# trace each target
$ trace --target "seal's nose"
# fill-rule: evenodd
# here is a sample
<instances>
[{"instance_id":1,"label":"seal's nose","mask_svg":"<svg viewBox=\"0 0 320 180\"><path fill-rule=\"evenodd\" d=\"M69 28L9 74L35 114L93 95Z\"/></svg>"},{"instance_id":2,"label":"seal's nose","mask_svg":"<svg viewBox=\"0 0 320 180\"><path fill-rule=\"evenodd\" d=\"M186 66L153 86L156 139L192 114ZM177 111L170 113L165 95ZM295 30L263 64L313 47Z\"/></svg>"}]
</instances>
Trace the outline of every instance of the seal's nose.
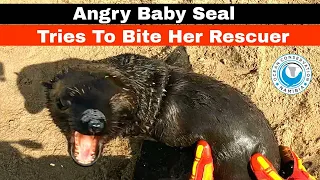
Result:
<instances>
[{"instance_id":1,"label":"seal's nose","mask_svg":"<svg viewBox=\"0 0 320 180\"><path fill-rule=\"evenodd\" d=\"M104 123L98 120L91 120L91 122L90 120L88 124L89 128L89 131L93 133L97 133L102 132L102 131L104 127Z\"/></svg>"}]
</instances>

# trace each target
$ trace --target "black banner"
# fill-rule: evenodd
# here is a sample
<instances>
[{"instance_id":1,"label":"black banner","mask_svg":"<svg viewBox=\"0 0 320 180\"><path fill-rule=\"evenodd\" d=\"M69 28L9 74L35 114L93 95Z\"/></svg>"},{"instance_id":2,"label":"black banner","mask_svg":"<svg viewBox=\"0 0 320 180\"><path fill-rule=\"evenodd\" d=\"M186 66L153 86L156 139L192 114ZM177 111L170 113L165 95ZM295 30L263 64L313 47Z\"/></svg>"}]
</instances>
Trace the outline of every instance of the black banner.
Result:
<instances>
[{"instance_id":1,"label":"black banner","mask_svg":"<svg viewBox=\"0 0 320 180\"><path fill-rule=\"evenodd\" d=\"M320 4L0 4L0 24L320 24L320 20L319 16L320 10Z\"/></svg>"}]
</instances>

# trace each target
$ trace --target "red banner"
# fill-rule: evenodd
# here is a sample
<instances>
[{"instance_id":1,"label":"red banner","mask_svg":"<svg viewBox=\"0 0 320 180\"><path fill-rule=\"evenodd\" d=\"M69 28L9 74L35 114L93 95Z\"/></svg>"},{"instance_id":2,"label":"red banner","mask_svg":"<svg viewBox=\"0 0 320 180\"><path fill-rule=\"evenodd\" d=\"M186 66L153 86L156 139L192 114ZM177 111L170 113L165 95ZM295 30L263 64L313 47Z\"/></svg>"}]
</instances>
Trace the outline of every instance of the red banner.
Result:
<instances>
[{"instance_id":1,"label":"red banner","mask_svg":"<svg viewBox=\"0 0 320 180\"><path fill-rule=\"evenodd\" d=\"M320 25L0 25L0 46L124 46L122 45L133 46L181 45L188 46L286 46L290 45L301 46L316 46L320 45Z\"/></svg>"}]
</instances>

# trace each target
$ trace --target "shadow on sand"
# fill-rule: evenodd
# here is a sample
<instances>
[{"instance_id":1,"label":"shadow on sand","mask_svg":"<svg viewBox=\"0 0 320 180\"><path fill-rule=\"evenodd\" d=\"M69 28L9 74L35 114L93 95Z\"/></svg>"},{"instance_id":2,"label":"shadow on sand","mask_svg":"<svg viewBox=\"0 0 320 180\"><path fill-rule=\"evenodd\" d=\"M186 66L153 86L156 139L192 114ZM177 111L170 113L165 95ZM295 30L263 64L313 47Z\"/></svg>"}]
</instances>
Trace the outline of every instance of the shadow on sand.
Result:
<instances>
[{"instance_id":1,"label":"shadow on sand","mask_svg":"<svg viewBox=\"0 0 320 180\"><path fill-rule=\"evenodd\" d=\"M17 146L38 151L42 151L42 145L33 141L23 140L25 141L13 142L0 142L0 156L1 160L0 165L0 179L9 180L18 180L22 179L29 180L48 180L58 180L62 179L67 180L84 180L88 179L93 180L128 180L133 178L132 166L136 163L123 156L103 156L94 166L88 167L82 167L75 164L70 156L53 156L53 155L37 158L24 155L15 147ZM160 179L158 180L181 179L188 179L190 170L191 170L193 151L189 149L181 150L167 147L157 143L145 141L144 147L149 149L148 151L142 152L140 161L137 163L134 180Z\"/></svg>"},{"instance_id":2,"label":"shadow on sand","mask_svg":"<svg viewBox=\"0 0 320 180\"><path fill-rule=\"evenodd\" d=\"M23 179L28 180L37 179L42 180L53 179L51 180L59 179L72 180L77 179L81 180L88 179L96 180L107 179L113 180L124 179L130 179L122 175L127 173L122 171L127 169L130 160L122 156L104 157L94 166L85 168L77 165L73 162L69 156L48 156L37 158L21 154L15 146L21 146L24 148L31 149L37 151L41 151L43 145L32 141L24 140L26 141L12 142L0 142L0 155L1 159L0 166L0 179L7 180L18 180Z\"/></svg>"}]
</instances>

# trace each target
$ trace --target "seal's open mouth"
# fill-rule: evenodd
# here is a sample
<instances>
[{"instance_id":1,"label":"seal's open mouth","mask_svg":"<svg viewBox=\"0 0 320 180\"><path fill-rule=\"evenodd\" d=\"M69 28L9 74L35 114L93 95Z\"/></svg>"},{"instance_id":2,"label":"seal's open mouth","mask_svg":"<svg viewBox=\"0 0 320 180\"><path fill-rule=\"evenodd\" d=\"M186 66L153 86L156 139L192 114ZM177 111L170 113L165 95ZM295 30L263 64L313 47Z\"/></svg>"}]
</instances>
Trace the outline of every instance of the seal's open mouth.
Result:
<instances>
[{"instance_id":1,"label":"seal's open mouth","mask_svg":"<svg viewBox=\"0 0 320 180\"><path fill-rule=\"evenodd\" d=\"M85 135L80 133L76 131L75 130L72 134L70 143L71 143L70 149L70 153L74 161L78 164L82 166L90 166L94 164L99 158L101 154L103 145L101 136Z\"/></svg>"}]
</instances>

